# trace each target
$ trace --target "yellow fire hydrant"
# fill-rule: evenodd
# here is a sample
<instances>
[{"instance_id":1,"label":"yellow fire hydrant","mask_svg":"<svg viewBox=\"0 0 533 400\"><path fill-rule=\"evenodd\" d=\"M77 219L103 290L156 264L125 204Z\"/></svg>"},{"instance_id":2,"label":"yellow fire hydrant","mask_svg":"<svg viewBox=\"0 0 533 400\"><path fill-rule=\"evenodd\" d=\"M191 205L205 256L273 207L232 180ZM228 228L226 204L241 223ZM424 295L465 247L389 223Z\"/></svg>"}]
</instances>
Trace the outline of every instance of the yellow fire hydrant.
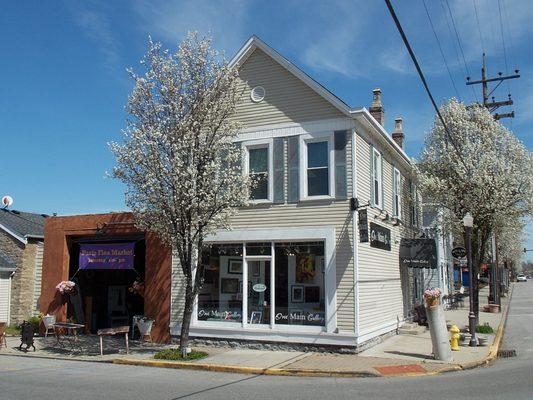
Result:
<instances>
[{"instance_id":1,"label":"yellow fire hydrant","mask_svg":"<svg viewBox=\"0 0 533 400\"><path fill-rule=\"evenodd\" d=\"M460 349L459 344L460 334L460 329L455 325L453 325L450 329L451 337L450 342L451 346L451 350L455 351L459 351Z\"/></svg>"}]
</instances>

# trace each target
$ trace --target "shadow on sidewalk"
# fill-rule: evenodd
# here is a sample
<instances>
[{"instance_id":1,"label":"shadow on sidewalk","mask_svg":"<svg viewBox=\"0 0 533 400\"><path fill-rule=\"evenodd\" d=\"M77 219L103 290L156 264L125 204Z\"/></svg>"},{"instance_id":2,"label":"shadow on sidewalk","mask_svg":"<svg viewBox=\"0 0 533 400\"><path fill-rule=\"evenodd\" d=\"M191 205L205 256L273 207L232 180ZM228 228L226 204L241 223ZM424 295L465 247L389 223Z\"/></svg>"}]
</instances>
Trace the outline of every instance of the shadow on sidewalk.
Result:
<instances>
[{"instance_id":1,"label":"shadow on sidewalk","mask_svg":"<svg viewBox=\"0 0 533 400\"><path fill-rule=\"evenodd\" d=\"M432 359L432 357L430 356L425 355L416 353L403 352L399 351L385 351L385 353L393 354L402 356L406 356L411 357L425 359Z\"/></svg>"}]
</instances>

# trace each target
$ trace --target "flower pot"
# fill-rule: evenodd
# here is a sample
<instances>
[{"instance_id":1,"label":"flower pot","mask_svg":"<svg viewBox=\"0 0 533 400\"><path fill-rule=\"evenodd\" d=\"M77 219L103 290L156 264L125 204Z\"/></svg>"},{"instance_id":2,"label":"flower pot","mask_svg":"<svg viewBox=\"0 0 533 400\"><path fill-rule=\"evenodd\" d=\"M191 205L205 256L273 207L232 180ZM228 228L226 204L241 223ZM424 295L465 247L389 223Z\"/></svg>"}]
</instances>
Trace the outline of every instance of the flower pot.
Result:
<instances>
[{"instance_id":1,"label":"flower pot","mask_svg":"<svg viewBox=\"0 0 533 400\"><path fill-rule=\"evenodd\" d=\"M437 298L429 298L425 300L428 307L438 306L439 304L439 299Z\"/></svg>"},{"instance_id":2,"label":"flower pot","mask_svg":"<svg viewBox=\"0 0 533 400\"><path fill-rule=\"evenodd\" d=\"M154 321L155 320L148 319L144 320L140 320L137 322L137 326L139 330L141 338L141 340L148 336L151 338L151 331Z\"/></svg>"}]
</instances>

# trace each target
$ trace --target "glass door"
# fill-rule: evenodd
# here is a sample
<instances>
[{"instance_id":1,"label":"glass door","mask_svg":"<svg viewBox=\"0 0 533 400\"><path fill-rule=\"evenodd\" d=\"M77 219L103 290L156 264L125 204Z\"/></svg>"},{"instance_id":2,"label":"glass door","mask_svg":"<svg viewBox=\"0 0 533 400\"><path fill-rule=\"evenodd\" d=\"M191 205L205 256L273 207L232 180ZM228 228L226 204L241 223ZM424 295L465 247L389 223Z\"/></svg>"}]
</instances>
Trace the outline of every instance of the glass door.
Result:
<instances>
[{"instance_id":1,"label":"glass door","mask_svg":"<svg viewBox=\"0 0 533 400\"><path fill-rule=\"evenodd\" d=\"M254 257L253 259L247 259L247 277L248 281L247 290L247 323L250 325L270 325L271 303L270 289L271 287L271 263L270 259L258 259Z\"/></svg>"}]
</instances>

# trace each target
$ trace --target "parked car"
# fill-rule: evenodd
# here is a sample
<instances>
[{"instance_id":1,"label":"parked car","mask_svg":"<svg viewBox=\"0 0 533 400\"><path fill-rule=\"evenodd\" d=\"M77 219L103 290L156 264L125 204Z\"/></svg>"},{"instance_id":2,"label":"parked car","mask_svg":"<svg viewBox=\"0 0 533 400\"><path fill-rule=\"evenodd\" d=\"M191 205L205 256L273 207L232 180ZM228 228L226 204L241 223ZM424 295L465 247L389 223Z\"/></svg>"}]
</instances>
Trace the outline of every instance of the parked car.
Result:
<instances>
[{"instance_id":1,"label":"parked car","mask_svg":"<svg viewBox=\"0 0 533 400\"><path fill-rule=\"evenodd\" d=\"M517 282L527 282L527 278L523 274L519 274L518 276L517 274Z\"/></svg>"}]
</instances>

